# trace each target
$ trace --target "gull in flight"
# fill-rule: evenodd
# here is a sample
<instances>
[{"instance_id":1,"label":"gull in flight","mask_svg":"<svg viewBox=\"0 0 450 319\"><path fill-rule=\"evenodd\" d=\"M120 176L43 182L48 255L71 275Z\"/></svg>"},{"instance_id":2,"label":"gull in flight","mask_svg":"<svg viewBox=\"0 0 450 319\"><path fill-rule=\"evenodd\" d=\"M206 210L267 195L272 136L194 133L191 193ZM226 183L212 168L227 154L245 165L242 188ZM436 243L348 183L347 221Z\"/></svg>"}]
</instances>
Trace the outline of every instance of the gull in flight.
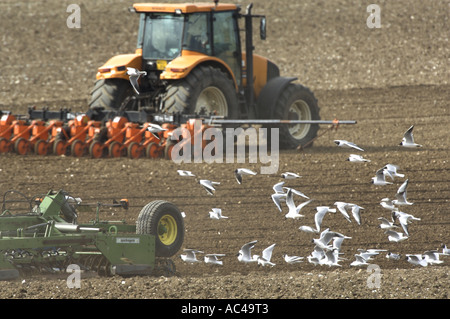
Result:
<instances>
[{"instance_id":1,"label":"gull in flight","mask_svg":"<svg viewBox=\"0 0 450 319\"><path fill-rule=\"evenodd\" d=\"M422 219L414 217L413 215L409 214L399 211L392 211L392 219L394 220L398 219L398 220L406 235L409 236L408 228L408 224L409 224L414 220L419 221Z\"/></svg>"},{"instance_id":2,"label":"gull in flight","mask_svg":"<svg viewBox=\"0 0 450 319\"><path fill-rule=\"evenodd\" d=\"M372 257L379 255L380 252L383 252L387 250L379 249L358 249L359 253L358 255L359 255L364 258L364 259L368 261L372 259Z\"/></svg>"},{"instance_id":3,"label":"gull in flight","mask_svg":"<svg viewBox=\"0 0 450 319\"><path fill-rule=\"evenodd\" d=\"M440 260L439 257L442 254L437 251L433 250L434 251L427 251L423 253L423 256L427 263L432 265L435 264L441 264L445 261Z\"/></svg>"},{"instance_id":4,"label":"gull in flight","mask_svg":"<svg viewBox=\"0 0 450 319\"><path fill-rule=\"evenodd\" d=\"M400 260L401 257L400 254L396 254L391 252L389 252L386 254L386 258L389 259L396 260Z\"/></svg>"},{"instance_id":5,"label":"gull in flight","mask_svg":"<svg viewBox=\"0 0 450 319\"><path fill-rule=\"evenodd\" d=\"M276 265L271 261L271 259L273 250L276 244L273 244L263 250L262 255L262 256L257 255L253 255L253 258L251 259L256 259L258 264L258 265L265 266L270 266L272 267Z\"/></svg>"},{"instance_id":6,"label":"gull in flight","mask_svg":"<svg viewBox=\"0 0 450 319\"><path fill-rule=\"evenodd\" d=\"M409 238L410 237L406 236L402 233L391 230L388 230L384 233L388 235L388 240L392 242L400 242L405 240Z\"/></svg>"},{"instance_id":7,"label":"gull in flight","mask_svg":"<svg viewBox=\"0 0 450 319\"><path fill-rule=\"evenodd\" d=\"M358 254L355 254L355 261L354 261L349 265L352 266L356 267L359 266L365 266L369 265L369 264L365 258Z\"/></svg>"},{"instance_id":8,"label":"gull in flight","mask_svg":"<svg viewBox=\"0 0 450 319\"><path fill-rule=\"evenodd\" d=\"M347 160L347 161L361 163L367 162L371 162L371 160L365 159L363 156L355 154L350 154Z\"/></svg>"},{"instance_id":9,"label":"gull in flight","mask_svg":"<svg viewBox=\"0 0 450 319\"><path fill-rule=\"evenodd\" d=\"M309 197L303 193L295 189L286 187L283 187L284 190L286 190L286 192L290 190L292 190L293 193L300 196L305 198L308 199L309 199Z\"/></svg>"},{"instance_id":10,"label":"gull in flight","mask_svg":"<svg viewBox=\"0 0 450 319\"><path fill-rule=\"evenodd\" d=\"M164 131L168 130L166 129L161 127L160 125L151 123L152 124L149 124L148 128L147 128L150 133L152 133L152 135L158 139L160 139L160 137L156 134L161 132Z\"/></svg>"},{"instance_id":11,"label":"gull in flight","mask_svg":"<svg viewBox=\"0 0 450 319\"><path fill-rule=\"evenodd\" d=\"M396 199L391 202L395 205L412 205L413 203L407 201L407 188L409 181L409 179L406 179L398 189L396 195L395 194Z\"/></svg>"},{"instance_id":12,"label":"gull in flight","mask_svg":"<svg viewBox=\"0 0 450 319\"><path fill-rule=\"evenodd\" d=\"M393 180L394 177L397 177L402 178L406 176L403 174L398 173L399 167L398 165L390 164L386 164L383 168L387 170L390 174L390 176Z\"/></svg>"},{"instance_id":13,"label":"gull in flight","mask_svg":"<svg viewBox=\"0 0 450 319\"><path fill-rule=\"evenodd\" d=\"M191 263L196 263L200 262L196 257L196 253L203 253L203 251L192 249L184 249L183 251L187 254L184 254L180 255L181 259L186 262Z\"/></svg>"},{"instance_id":14,"label":"gull in flight","mask_svg":"<svg viewBox=\"0 0 450 319\"><path fill-rule=\"evenodd\" d=\"M336 213L336 209L333 209L327 206L319 206L317 207L316 207L315 222L316 228L319 232L324 216L328 213Z\"/></svg>"},{"instance_id":15,"label":"gull in flight","mask_svg":"<svg viewBox=\"0 0 450 319\"><path fill-rule=\"evenodd\" d=\"M251 252L251 251L254 247L254 246L257 242L257 240L253 240L255 241L252 241L243 245L239 251L238 256L238 261L241 262L246 263L250 263L257 262L257 260L252 257Z\"/></svg>"},{"instance_id":16,"label":"gull in flight","mask_svg":"<svg viewBox=\"0 0 450 319\"><path fill-rule=\"evenodd\" d=\"M334 239L336 237L338 237L346 239L351 239L351 237L344 236L343 234L337 232L331 231L328 228L321 232L319 239L313 239L312 242L318 247L324 250L333 250L333 246L329 245L330 241Z\"/></svg>"},{"instance_id":17,"label":"gull in flight","mask_svg":"<svg viewBox=\"0 0 450 319\"><path fill-rule=\"evenodd\" d=\"M307 233L311 233L318 234L319 232L320 231L310 226L302 225L304 226L300 226L299 229L300 230Z\"/></svg>"},{"instance_id":18,"label":"gull in flight","mask_svg":"<svg viewBox=\"0 0 450 319\"><path fill-rule=\"evenodd\" d=\"M347 221L351 222L350 216L349 215L347 211L347 209L353 207L351 206L355 204L353 204L345 202L339 201L338 201L333 204L337 207L337 208L342 214L345 218Z\"/></svg>"},{"instance_id":19,"label":"gull in flight","mask_svg":"<svg viewBox=\"0 0 450 319\"><path fill-rule=\"evenodd\" d=\"M287 193L286 202L287 207L289 208L289 212L285 215L286 218L290 218L295 219L300 218L305 216L300 214L300 210L305 206L309 204L312 200L311 199L307 201L296 206L293 199L293 193L291 189L289 189Z\"/></svg>"},{"instance_id":20,"label":"gull in flight","mask_svg":"<svg viewBox=\"0 0 450 319\"><path fill-rule=\"evenodd\" d=\"M390 177L390 175L389 171L388 171L383 168L377 170L376 175L375 177L372 177L372 183L375 185L382 186L390 184L394 184L391 182L386 181L385 176L387 173Z\"/></svg>"},{"instance_id":21,"label":"gull in flight","mask_svg":"<svg viewBox=\"0 0 450 319\"><path fill-rule=\"evenodd\" d=\"M390 199L388 198L383 198L380 202L380 204L382 207L391 211L396 209L394 205Z\"/></svg>"},{"instance_id":22,"label":"gull in flight","mask_svg":"<svg viewBox=\"0 0 450 319\"><path fill-rule=\"evenodd\" d=\"M242 176L243 174L250 175L256 175L257 173L249 169L243 168L239 168L234 171L234 172L236 180L239 183L237 184L242 184Z\"/></svg>"},{"instance_id":23,"label":"gull in flight","mask_svg":"<svg viewBox=\"0 0 450 319\"><path fill-rule=\"evenodd\" d=\"M145 71L140 71L134 68L128 67L127 68L127 73L129 76L130 81L135 91L138 95L140 94L139 89L139 85L138 80L141 75L145 75L144 76L148 73Z\"/></svg>"},{"instance_id":24,"label":"gull in flight","mask_svg":"<svg viewBox=\"0 0 450 319\"><path fill-rule=\"evenodd\" d=\"M364 208L358 205L354 204L352 207L352 210L351 210L353 218L354 218L358 225L361 225L361 210L365 209Z\"/></svg>"},{"instance_id":25,"label":"gull in flight","mask_svg":"<svg viewBox=\"0 0 450 319\"><path fill-rule=\"evenodd\" d=\"M276 183L273 187L274 192L277 193L283 194L285 193L283 187L283 186L285 183L283 180L282 182Z\"/></svg>"},{"instance_id":26,"label":"gull in flight","mask_svg":"<svg viewBox=\"0 0 450 319\"><path fill-rule=\"evenodd\" d=\"M377 219L381 221L381 224L379 226L381 229L386 230L394 230L392 229L399 227L393 224L395 223L389 221L389 220L383 217L380 217Z\"/></svg>"},{"instance_id":27,"label":"gull in flight","mask_svg":"<svg viewBox=\"0 0 450 319\"><path fill-rule=\"evenodd\" d=\"M407 254L406 256L408 262L414 265L419 265L423 267L429 266L428 265L428 263L426 259L420 254Z\"/></svg>"},{"instance_id":28,"label":"gull in flight","mask_svg":"<svg viewBox=\"0 0 450 319\"><path fill-rule=\"evenodd\" d=\"M302 262L302 259L304 259L304 257L294 256L290 256L286 254L283 256L285 261L289 264L293 264Z\"/></svg>"},{"instance_id":29,"label":"gull in flight","mask_svg":"<svg viewBox=\"0 0 450 319\"><path fill-rule=\"evenodd\" d=\"M403 138L400 144L398 145L409 148L413 148L422 147L422 145L415 143L414 139L413 132L414 125L412 125L404 134Z\"/></svg>"},{"instance_id":30,"label":"gull in flight","mask_svg":"<svg viewBox=\"0 0 450 319\"><path fill-rule=\"evenodd\" d=\"M201 179L199 182L205 189L209 195L214 195L215 191L214 185L218 185L221 183L219 182L214 182L209 180Z\"/></svg>"},{"instance_id":31,"label":"gull in flight","mask_svg":"<svg viewBox=\"0 0 450 319\"><path fill-rule=\"evenodd\" d=\"M204 257L204 262L208 264L223 265L223 261L218 259L218 257L222 257L226 255L224 254L206 254Z\"/></svg>"},{"instance_id":32,"label":"gull in flight","mask_svg":"<svg viewBox=\"0 0 450 319\"><path fill-rule=\"evenodd\" d=\"M286 172L281 174L281 177L285 179L291 179L300 178L301 176L295 173L291 172Z\"/></svg>"},{"instance_id":33,"label":"gull in flight","mask_svg":"<svg viewBox=\"0 0 450 319\"><path fill-rule=\"evenodd\" d=\"M212 208L212 211L209 212L209 215L211 219L215 219L217 220L224 219L228 219L228 217L223 215L222 214L222 210L219 208Z\"/></svg>"},{"instance_id":34,"label":"gull in flight","mask_svg":"<svg viewBox=\"0 0 450 319\"><path fill-rule=\"evenodd\" d=\"M286 199L287 195L288 194L282 193L275 193L271 195L271 197L273 201L277 207L280 212L282 212L281 201Z\"/></svg>"},{"instance_id":35,"label":"gull in flight","mask_svg":"<svg viewBox=\"0 0 450 319\"><path fill-rule=\"evenodd\" d=\"M339 264L339 262L341 259L339 257L339 253L338 249L333 249L335 248L332 249L325 252L325 257L321 262L322 265L326 265L330 267L335 266L341 267L343 266Z\"/></svg>"},{"instance_id":36,"label":"gull in flight","mask_svg":"<svg viewBox=\"0 0 450 319\"><path fill-rule=\"evenodd\" d=\"M191 171L185 170L177 170L177 173L181 176L191 177L195 177L195 176Z\"/></svg>"},{"instance_id":37,"label":"gull in flight","mask_svg":"<svg viewBox=\"0 0 450 319\"><path fill-rule=\"evenodd\" d=\"M346 140L334 140L334 142L337 146L345 148L351 148L356 149L360 151L364 151L365 150L355 144Z\"/></svg>"}]
</instances>

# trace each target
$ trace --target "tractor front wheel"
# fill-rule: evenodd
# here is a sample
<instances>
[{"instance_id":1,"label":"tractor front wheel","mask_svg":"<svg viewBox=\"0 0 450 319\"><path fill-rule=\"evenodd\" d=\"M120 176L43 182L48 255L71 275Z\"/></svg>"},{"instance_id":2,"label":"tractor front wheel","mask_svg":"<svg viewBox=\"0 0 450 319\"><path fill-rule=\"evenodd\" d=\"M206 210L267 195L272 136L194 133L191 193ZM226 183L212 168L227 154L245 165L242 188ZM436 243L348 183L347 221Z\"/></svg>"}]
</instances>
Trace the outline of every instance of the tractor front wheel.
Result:
<instances>
[{"instance_id":1,"label":"tractor front wheel","mask_svg":"<svg viewBox=\"0 0 450 319\"><path fill-rule=\"evenodd\" d=\"M138 216L136 224L136 230L137 234L149 234L155 236L155 255L158 257L170 257L176 254L180 249L184 239L184 221L180 211L174 204L163 200L156 200L144 206Z\"/></svg>"}]
</instances>

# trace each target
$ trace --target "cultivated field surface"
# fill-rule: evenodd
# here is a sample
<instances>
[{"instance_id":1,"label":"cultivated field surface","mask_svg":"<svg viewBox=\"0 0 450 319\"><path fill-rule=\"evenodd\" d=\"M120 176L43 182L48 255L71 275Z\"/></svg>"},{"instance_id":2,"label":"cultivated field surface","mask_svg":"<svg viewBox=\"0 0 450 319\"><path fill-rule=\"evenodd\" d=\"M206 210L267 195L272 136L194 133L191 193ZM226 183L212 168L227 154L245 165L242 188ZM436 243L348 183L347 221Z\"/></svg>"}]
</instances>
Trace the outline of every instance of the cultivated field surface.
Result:
<instances>
[{"instance_id":1,"label":"cultivated field surface","mask_svg":"<svg viewBox=\"0 0 450 319\"><path fill-rule=\"evenodd\" d=\"M441 256L442 265L414 266L406 261L406 254L419 254L450 245L449 227L450 223L450 86L449 1L377 1L381 8L381 29L371 29L366 26L368 1L255 1L253 13L267 14L268 37L265 42L255 41L256 51L277 63L283 75L299 77L298 82L308 86L318 98L322 120L357 120L356 125L340 125L335 131L325 124L320 127L318 140L308 149L281 151L274 163L176 163L163 159L106 158L102 159L6 154L0 155L0 193L14 189L30 196L60 189L89 202L128 198L131 206L127 212L107 209L102 212L102 219L124 220L134 223L142 207L155 199L169 200L185 212L185 239L181 250L173 257L177 272L174 276L111 277L105 278L90 274L82 275L81 288L68 289L65 276L33 276L10 282L0 282L0 298L145 299L291 299L295 298L404 299L448 299L450 256ZM68 107L75 111L85 111L97 68L113 55L134 52L137 32L137 17L127 11L132 1L77 1L81 8L81 29L71 29L66 26L67 6L76 1L5 1L0 2L0 108L21 114L31 106L55 108ZM360 226L353 218L349 223L340 212L325 215L321 230L328 228L351 238L342 242L340 266L312 265L307 258L315 248L312 240L319 235L299 231L301 225L314 226L314 215L318 206L334 207L338 200L362 206ZM409 226L410 238L400 243L390 242L380 226L379 217L391 218L391 213L379 204L382 198L394 199L397 189L408 179L408 200L414 204L401 207L402 211L417 217ZM305 217L295 220L285 218L286 205L280 213L271 198L273 184L283 181L281 174L288 171L300 174L300 178L286 181L285 185L299 190L314 200L300 211ZM253 252L258 255L271 244L276 244L272 256L273 268L240 263L236 255L243 244L257 239ZM185 248L201 250L200 261L208 253L224 253L222 266L199 263L193 265L184 263L179 257ZM370 182L376 171L389 163L397 165L403 177L388 179L392 184L377 187ZM197 177L219 182L215 196L211 196L192 178L178 176L177 169L191 170ZM359 249L385 249L370 261L371 266L350 267ZM413 124L415 141L423 147L410 149L399 146L405 131ZM250 168L259 174L245 177L241 186L236 182L233 171L239 167ZM336 147L336 138L351 141L363 148L365 152ZM211 220L208 213L215 206L229 219ZM286 264L283 254L305 257L300 264ZM357 163L346 161L351 153L362 155L371 162ZM273 174L261 174L261 167L277 164L279 169ZM401 254L401 260L386 259L387 252ZM296 205L307 200L295 195ZM94 215L81 215L82 220L92 220ZM247 2L239 1L245 10Z\"/></svg>"}]
</instances>

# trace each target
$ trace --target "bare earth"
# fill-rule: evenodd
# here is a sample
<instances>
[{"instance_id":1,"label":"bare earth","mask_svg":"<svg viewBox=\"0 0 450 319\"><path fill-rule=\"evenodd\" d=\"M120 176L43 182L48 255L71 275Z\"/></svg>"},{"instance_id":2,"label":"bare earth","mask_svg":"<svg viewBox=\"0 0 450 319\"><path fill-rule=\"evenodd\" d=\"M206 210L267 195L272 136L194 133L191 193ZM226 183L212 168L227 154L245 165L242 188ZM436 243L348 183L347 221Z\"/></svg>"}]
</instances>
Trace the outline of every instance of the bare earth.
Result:
<instances>
[{"instance_id":1,"label":"bare earth","mask_svg":"<svg viewBox=\"0 0 450 319\"><path fill-rule=\"evenodd\" d=\"M224 266L186 265L176 254L177 275L172 277L122 277L103 278L90 275L83 278L80 289L67 288L66 277L35 276L11 282L0 282L0 297L4 299L61 299L294 299L299 298L318 299L449 299L449 256L440 257L445 263L424 268L409 264L404 256L440 248L442 244L450 245L449 227L450 178L448 125L450 121L450 47L448 38L450 1L379 1L382 11L382 29L368 29L366 4L355 4L351 1L257 1L254 12L268 15L268 40L256 44L259 53L270 58L279 65L283 75L295 76L314 91L319 101L322 119L358 120L356 125L340 126L334 131L323 125L313 146L301 152L294 150L281 152L277 174L246 176L242 185L236 183L232 170L238 167L247 167L259 172L265 163L176 164L167 160L100 159L63 157L4 154L0 155L0 194L13 188L31 196L62 188L83 199L109 200L128 198L131 204L129 212L105 211L103 218L122 219L134 224L142 206L155 199L169 200L185 212L186 237L182 248L194 248L209 253L225 253ZM76 111L86 110L89 91L94 82L96 68L114 54L134 52L138 19L126 10L132 1L79 1L82 11L82 27L78 30L66 28L66 8L72 1L19 2L6 0L0 4L0 27L4 31L0 39L0 59L3 63L0 79L0 109L23 113L30 106L69 107ZM339 213L326 215L323 226L351 237L343 242L341 267L314 266L306 261L292 266L284 263L283 254L306 257L311 253L315 236L298 231L300 225L314 225L315 206L332 206L337 201L353 202L363 207L362 225L347 222ZM383 197L393 198L397 189L406 178L409 178L408 199L415 204L404 208L405 212L421 218L410 225L411 237L401 243L392 243L378 226L378 217L390 218L389 212L378 204ZM302 211L306 217L299 220L284 219L271 200L272 186L281 180L280 174L286 171L299 173L302 178L287 181L286 185L302 191L315 200ZM271 244L276 243L272 261L276 264L272 269L238 263L236 255L242 244L258 239L253 253L258 253ZM381 274L379 285L373 287L373 272L366 267L349 267L359 248L385 249L403 255L400 261L387 260L383 252L372 261ZM370 182L376 171L387 163L398 164L405 178L397 178L392 185L374 186ZM370 163L358 164L345 161L354 151L336 148L333 139L346 139L361 146ZM188 169L200 177L221 182L215 196L210 196L192 179L178 177L176 169ZM398 146L404 132L414 124L414 137L423 147L419 149L405 149ZM208 219L208 210L218 206L229 219L220 221ZM87 221L94 216L83 216Z\"/></svg>"}]
</instances>

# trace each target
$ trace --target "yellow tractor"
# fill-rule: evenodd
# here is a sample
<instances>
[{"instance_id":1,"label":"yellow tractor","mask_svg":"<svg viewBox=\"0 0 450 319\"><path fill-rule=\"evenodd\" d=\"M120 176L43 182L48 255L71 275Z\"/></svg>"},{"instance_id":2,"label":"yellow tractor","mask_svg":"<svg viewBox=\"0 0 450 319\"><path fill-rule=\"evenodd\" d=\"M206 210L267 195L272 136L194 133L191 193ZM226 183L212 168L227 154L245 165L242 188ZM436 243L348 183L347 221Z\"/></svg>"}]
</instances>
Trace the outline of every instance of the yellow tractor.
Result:
<instances>
[{"instance_id":1,"label":"yellow tractor","mask_svg":"<svg viewBox=\"0 0 450 319\"><path fill-rule=\"evenodd\" d=\"M294 121L294 125L286 121L279 124L280 148L294 148L309 144L316 137L319 126L315 121L320 121L318 102L312 92L305 86L293 82L298 78L280 76L279 68L270 60L253 53L253 18L259 19L260 38L264 40L266 36L266 16L252 14L252 4L248 5L244 14L239 5L220 3L216 1L208 3L136 3L129 10L138 14L140 19L136 53L114 56L98 69L95 85L93 89L89 106L91 110L99 109L108 110L143 110L156 113L214 114L229 119L273 119ZM130 81L130 69L138 73L138 81L133 85ZM245 34L245 38L241 40L241 29Z\"/></svg>"}]
</instances>

